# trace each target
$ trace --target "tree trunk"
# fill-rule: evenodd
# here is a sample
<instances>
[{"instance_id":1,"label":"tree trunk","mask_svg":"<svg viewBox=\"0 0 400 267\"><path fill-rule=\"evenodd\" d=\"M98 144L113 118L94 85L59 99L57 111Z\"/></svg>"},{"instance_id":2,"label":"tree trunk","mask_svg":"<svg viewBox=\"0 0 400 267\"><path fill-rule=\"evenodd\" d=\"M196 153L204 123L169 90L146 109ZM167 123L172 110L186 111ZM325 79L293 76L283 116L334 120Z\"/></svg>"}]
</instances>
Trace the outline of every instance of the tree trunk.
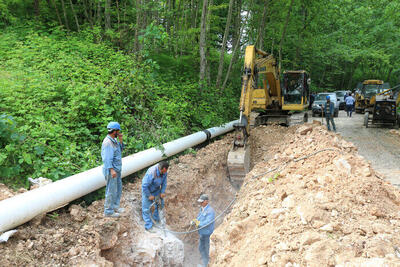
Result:
<instances>
[{"instance_id":1,"label":"tree trunk","mask_svg":"<svg viewBox=\"0 0 400 267\"><path fill-rule=\"evenodd\" d=\"M178 57L179 45L181 37L179 33L181 28L183 28L183 25L185 21L184 18L182 21L182 16L181 11L182 13L181 6L182 1L179 1L177 11L177 15L174 22L174 26L175 42L175 57Z\"/></svg>"},{"instance_id":2,"label":"tree trunk","mask_svg":"<svg viewBox=\"0 0 400 267\"><path fill-rule=\"evenodd\" d=\"M296 45L296 54L294 62L296 64L292 64L296 67L293 68L299 68L297 67L301 65L301 51L303 43L304 37L304 33L306 29L307 23L307 10L305 5L303 1L301 7L303 19L303 26L301 30L299 31L298 32L298 40L299 40Z\"/></svg>"},{"instance_id":3,"label":"tree trunk","mask_svg":"<svg viewBox=\"0 0 400 267\"><path fill-rule=\"evenodd\" d=\"M325 76L327 68L327 64L326 66L325 64L324 69L321 76L320 80L318 84L318 87L321 88L321 86L323 83Z\"/></svg>"},{"instance_id":4,"label":"tree trunk","mask_svg":"<svg viewBox=\"0 0 400 267\"><path fill-rule=\"evenodd\" d=\"M262 20L261 21L258 33L258 38L256 44L260 49L265 50L263 49L264 35L265 29L265 25L267 10L269 2L269 0L266 0L264 4L263 12L262 16Z\"/></svg>"},{"instance_id":5,"label":"tree trunk","mask_svg":"<svg viewBox=\"0 0 400 267\"><path fill-rule=\"evenodd\" d=\"M71 9L74 17L75 19L76 24L77 28L77 31L80 32L80 28L77 16L75 12L74 7L72 1L73 0L70 0Z\"/></svg>"},{"instance_id":6,"label":"tree trunk","mask_svg":"<svg viewBox=\"0 0 400 267\"><path fill-rule=\"evenodd\" d=\"M393 69L392 66L389 70L386 80L386 82L389 82L390 80Z\"/></svg>"},{"instance_id":7,"label":"tree trunk","mask_svg":"<svg viewBox=\"0 0 400 267\"><path fill-rule=\"evenodd\" d=\"M117 27L119 33L120 30L120 15L119 6L119 2L120 1L116 0L117 20Z\"/></svg>"},{"instance_id":8,"label":"tree trunk","mask_svg":"<svg viewBox=\"0 0 400 267\"><path fill-rule=\"evenodd\" d=\"M88 5L88 0L83 0L84 14L84 15L86 19L89 23L91 27L93 27L93 23L91 19L91 17L89 17L89 13L88 10L90 10L90 5Z\"/></svg>"},{"instance_id":9,"label":"tree trunk","mask_svg":"<svg viewBox=\"0 0 400 267\"><path fill-rule=\"evenodd\" d=\"M102 20L101 17L101 1L98 1L97 10L97 23L100 27L101 25Z\"/></svg>"},{"instance_id":10,"label":"tree trunk","mask_svg":"<svg viewBox=\"0 0 400 267\"><path fill-rule=\"evenodd\" d=\"M207 59L211 58L209 54L209 47L210 46L206 45L206 77L207 83L209 87L211 84L211 61L207 60ZM207 16L206 37L206 43L207 45L207 36L210 36L211 15L211 8L213 4L213 0L209 0Z\"/></svg>"},{"instance_id":11,"label":"tree trunk","mask_svg":"<svg viewBox=\"0 0 400 267\"><path fill-rule=\"evenodd\" d=\"M242 4L242 0L237 0L239 1L234 1L236 2L235 11L235 18L233 22L233 28L236 29L240 29L236 31L233 31L232 36L232 49L233 49L237 41L241 26L241 16Z\"/></svg>"},{"instance_id":12,"label":"tree trunk","mask_svg":"<svg viewBox=\"0 0 400 267\"><path fill-rule=\"evenodd\" d=\"M61 0L62 7L63 11L64 18L66 27L68 31L70 30L67 16L67 12L66 12L64 0Z\"/></svg>"},{"instance_id":13,"label":"tree trunk","mask_svg":"<svg viewBox=\"0 0 400 267\"><path fill-rule=\"evenodd\" d=\"M59 26L64 26L61 19L57 6L54 0L51 0L55 10L59 24L61 25Z\"/></svg>"},{"instance_id":14,"label":"tree trunk","mask_svg":"<svg viewBox=\"0 0 400 267\"><path fill-rule=\"evenodd\" d=\"M230 61L229 67L228 67L227 71L221 91L223 91L225 88L231 71L233 63L235 60L235 56L237 51L239 47L241 36L244 30L244 28L247 23L248 18L250 13L251 7L248 11L244 22L240 28L239 32L238 37L234 46L234 49L232 53L232 57ZM242 11L238 12L241 13L241 12Z\"/></svg>"},{"instance_id":15,"label":"tree trunk","mask_svg":"<svg viewBox=\"0 0 400 267\"><path fill-rule=\"evenodd\" d=\"M39 0L34 0L34 12L36 17L38 17L40 14L40 4Z\"/></svg>"},{"instance_id":16,"label":"tree trunk","mask_svg":"<svg viewBox=\"0 0 400 267\"><path fill-rule=\"evenodd\" d=\"M196 0L196 6L194 20L194 24L193 28L197 28L197 22L198 16L200 5L200 0Z\"/></svg>"},{"instance_id":17,"label":"tree trunk","mask_svg":"<svg viewBox=\"0 0 400 267\"><path fill-rule=\"evenodd\" d=\"M275 43L275 39L273 36L272 39L271 50L270 54L273 55L274 55L274 49Z\"/></svg>"},{"instance_id":18,"label":"tree trunk","mask_svg":"<svg viewBox=\"0 0 400 267\"><path fill-rule=\"evenodd\" d=\"M135 36L135 40L134 49L137 54L140 50L139 37L139 32L141 28L140 20L141 18L140 13L141 15L141 0L136 0L136 19Z\"/></svg>"},{"instance_id":19,"label":"tree trunk","mask_svg":"<svg viewBox=\"0 0 400 267\"><path fill-rule=\"evenodd\" d=\"M206 55L206 36L207 12L208 0L203 0L202 14L201 17L200 38L199 46L200 58L200 72L199 77L200 91L202 90L204 86L204 82L207 62Z\"/></svg>"},{"instance_id":20,"label":"tree trunk","mask_svg":"<svg viewBox=\"0 0 400 267\"><path fill-rule=\"evenodd\" d=\"M358 60L357 62L356 60L354 65L351 65L351 71L347 87L347 89L352 90L351 86L352 84L353 77L356 69L357 69L358 64Z\"/></svg>"},{"instance_id":21,"label":"tree trunk","mask_svg":"<svg viewBox=\"0 0 400 267\"><path fill-rule=\"evenodd\" d=\"M111 29L110 11L111 5L111 0L106 0L105 5L105 28L106 30Z\"/></svg>"},{"instance_id":22,"label":"tree trunk","mask_svg":"<svg viewBox=\"0 0 400 267\"><path fill-rule=\"evenodd\" d=\"M294 1L295 0L291 0L290 4L286 18L285 24L283 29L281 38L279 48L279 70L281 69L282 53L282 49L286 33L286 31L290 17L290 15Z\"/></svg>"},{"instance_id":23,"label":"tree trunk","mask_svg":"<svg viewBox=\"0 0 400 267\"><path fill-rule=\"evenodd\" d=\"M344 64L343 69L343 73L339 88L339 90L343 90L346 76L347 71L348 73L347 68L347 61L345 61Z\"/></svg>"},{"instance_id":24,"label":"tree trunk","mask_svg":"<svg viewBox=\"0 0 400 267\"><path fill-rule=\"evenodd\" d=\"M229 2L228 14L225 29L222 44L220 54L219 64L216 82L216 87L219 88L220 88L221 79L224 65L224 61L225 49L229 32L232 14L233 4L233 2L235 1L231 0Z\"/></svg>"}]
</instances>

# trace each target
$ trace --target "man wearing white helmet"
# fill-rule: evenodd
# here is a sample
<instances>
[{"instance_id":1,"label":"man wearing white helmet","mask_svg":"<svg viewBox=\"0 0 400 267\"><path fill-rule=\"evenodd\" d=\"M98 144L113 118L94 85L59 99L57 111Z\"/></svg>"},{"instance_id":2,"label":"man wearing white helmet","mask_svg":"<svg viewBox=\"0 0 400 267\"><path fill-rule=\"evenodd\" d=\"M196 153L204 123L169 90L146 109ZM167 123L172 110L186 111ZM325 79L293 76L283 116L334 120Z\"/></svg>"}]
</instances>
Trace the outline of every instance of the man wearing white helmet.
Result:
<instances>
[{"instance_id":1,"label":"man wearing white helmet","mask_svg":"<svg viewBox=\"0 0 400 267\"><path fill-rule=\"evenodd\" d=\"M208 266L209 258L210 236L214 230L215 212L213 208L209 204L209 196L206 194L202 194L198 200L201 207L197 218L191 221L191 225L195 225L198 229L199 237L199 249L203 265L197 265L203 267Z\"/></svg>"},{"instance_id":2,"label":"man wearing white helmet","mask_svg":"<svg viewBox=\"0 0 400 267\"><path fill-rule=\"evenodd\" d=\"M101 154L103 162L103 173L105 177L106 183L105 201L104 208L104 216L109 217L119 217L124 210L123 208L120 208L120 202L122 191L122 182L121 178L122 162L122 151L124 147L120 124L117 122L111 122L107 125L108 135L104 139L102 145Z\"/></svg>"}]
</instances>

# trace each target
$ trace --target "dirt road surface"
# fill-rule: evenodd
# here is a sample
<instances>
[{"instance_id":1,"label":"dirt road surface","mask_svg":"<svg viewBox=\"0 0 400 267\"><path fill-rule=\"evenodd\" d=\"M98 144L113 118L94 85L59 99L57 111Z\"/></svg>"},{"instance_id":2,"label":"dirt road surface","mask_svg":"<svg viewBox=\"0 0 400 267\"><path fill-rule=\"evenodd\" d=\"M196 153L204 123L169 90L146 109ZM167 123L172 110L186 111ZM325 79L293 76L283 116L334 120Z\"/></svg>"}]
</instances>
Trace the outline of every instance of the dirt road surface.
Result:
<instances>
[{"instance_id":1,"label":"dirt road surface","mask_svg":"<svg viewBox=\"0 0 400 267\"><path fill-rule=\"evenodd\" d=\"M366 160L370 161L374 169L385 176L385 179L389 181L394 185L400 188L400 139L398 135L394 135L389 132L391 128L389 127L384 127L374 126L367 128L363 125L364 114L353 114L351 118L347 116L345 111L339 111L339 117L335 119L337 130L346 140L354 143L357 147L360 155L362 155ZM312 119L321 121L321 117L316 117ZM325 118L323 123L326 124Z\"/></svg>"}]
</instances>

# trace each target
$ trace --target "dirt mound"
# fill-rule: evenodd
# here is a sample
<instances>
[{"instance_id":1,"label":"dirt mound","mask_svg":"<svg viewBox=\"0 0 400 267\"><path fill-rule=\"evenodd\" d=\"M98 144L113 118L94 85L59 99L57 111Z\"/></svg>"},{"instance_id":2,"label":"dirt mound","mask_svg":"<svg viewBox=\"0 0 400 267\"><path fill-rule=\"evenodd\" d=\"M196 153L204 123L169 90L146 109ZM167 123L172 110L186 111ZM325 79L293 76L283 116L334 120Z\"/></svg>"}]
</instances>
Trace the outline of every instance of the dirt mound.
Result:
<instances>
[{"instance_id":1,"label":"dirt mound","mask_svg":"<svg viewBox=\"0 0 400 267\"><path fill-rule=\"evenodd\" d=\"M267 162L260 161L247 176L238 196L238 199L231 212L212 236L212 253L211 257L213 266L380 266L400 266L400 221L400 191L382 179L357 152L353 144L345 141L338 135L328 132L321 126L306 125L292 128L282 139L286 139L286 144L269 148L270 152L276 152L274 157L262 155ZM270 138L266 135L256 142L258 143ZM269 131L269 127L261 127L259 131Z\"/></svg>"}]
</instances>

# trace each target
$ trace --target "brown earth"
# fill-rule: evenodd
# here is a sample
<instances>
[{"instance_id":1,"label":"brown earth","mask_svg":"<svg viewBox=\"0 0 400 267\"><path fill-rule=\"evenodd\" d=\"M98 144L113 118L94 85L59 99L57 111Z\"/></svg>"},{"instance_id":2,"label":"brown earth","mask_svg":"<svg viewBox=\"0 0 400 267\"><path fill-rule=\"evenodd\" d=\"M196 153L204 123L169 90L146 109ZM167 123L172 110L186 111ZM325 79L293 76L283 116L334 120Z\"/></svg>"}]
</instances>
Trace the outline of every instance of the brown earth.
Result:
<instances>
[{"instance_id":1,"label":"brown earth","mask_svg":"<svg viewBox=\"0 0 400 267\"><path fill-rule=\"evenodd\" d=\"M258 163L247 176L239 194L238 199L231 212L212 236L212 266L400 266L400 191L387 182L380 179L380 177L363 158L357 154L357 150L352 143L347 142L338 135L328 132L320 126L299 126L295 134L289 134L282 138L290 137L285 145L275 146L269 150L277 152L274 157L265 162ZM268 132L268 127L259 127L263 129Z\"/></svg>"},{"instance_id":2,"label":"brown earth","mask_svg":"<svg viewBox=\"0 0 400 267\"><path fill-rule=\"evenodd\" d=\"M256 166L247 177L232 211L213 235L211 259L214 266L297 266L323 266L352 260L354 266L363 266L369 257L377 263L384 262L396 266L398 259L394 246L400 246L399 235L400 223L399 192L382 180L356 152L356 148L351 144L317 126L308 128L298 127L263 126L252 130L252 164ZM97 201L86 208L76 205L66 207L45 216L41 216L17 228L18 232L6 243L0 243L0 262L6 266L155 266L173 266L158 256L161 252L145 245L160 242L159 236L145 232L140 214L141 193L141 178L134 183L124 183L122 206L127 209L120 219L102 218L103 201ZM168 228L175 231L185 231L189 229L189 223L197 214L199 208L196 201L201 192L211 195L211 203L218 214L224 210L236 193L229 181L226 169L227 154L232 144L232 133L191 154L186 154L172 160L168 176L168 184L165 210ZM197 233L177 236L185 242L185 266L197 266L199 259L197 248ZM289 161L324 148L333 148L335 151L326 151L296 162ZM0 184L0 200L16 194ZM250 177L264 173L270 170L274 170L255 179Z\"/></svg>"},{"instance_id":3,"label":"brown earth","mask_svg":"<svg viewBox=\"0 0 400 267\"><path fill-rule=\"evenodd\" d=\"M6 266L69 266L73 265L116 266L159 266L160 261L156 259L149 259L152 253L157 257L153 250L145 245L140 247L140 251L134 251L138 246L139 240L149 240L149 242L159 242L156 235L145 232L141 218L141 178L134 183L124 184L124 190L121 205L127 209L120 219L104 218L102 214L104 201L96 201L86 209L76 204L46 215L39 216L30 222L18 227L18 232L5 243L0 243L0 262ZM199 207L196 201L202 192L209 194L216 212L220 213L233 198L235 191L227 178L226 165L226 155L232 143L232 135L230 134L221 139L214 142L192 154L183 155L172 160L169 169L167 195L165 207L167 224L170 229L176 231L188 231L190 221L197 216ZM185 242L186 257L184 266L197 266L199 259L197 245L198 233L193 233L187 236L179 235ZM12 191L0 183L0 199L8 198L18 193Z\"/></svg>"}]
</instances>

